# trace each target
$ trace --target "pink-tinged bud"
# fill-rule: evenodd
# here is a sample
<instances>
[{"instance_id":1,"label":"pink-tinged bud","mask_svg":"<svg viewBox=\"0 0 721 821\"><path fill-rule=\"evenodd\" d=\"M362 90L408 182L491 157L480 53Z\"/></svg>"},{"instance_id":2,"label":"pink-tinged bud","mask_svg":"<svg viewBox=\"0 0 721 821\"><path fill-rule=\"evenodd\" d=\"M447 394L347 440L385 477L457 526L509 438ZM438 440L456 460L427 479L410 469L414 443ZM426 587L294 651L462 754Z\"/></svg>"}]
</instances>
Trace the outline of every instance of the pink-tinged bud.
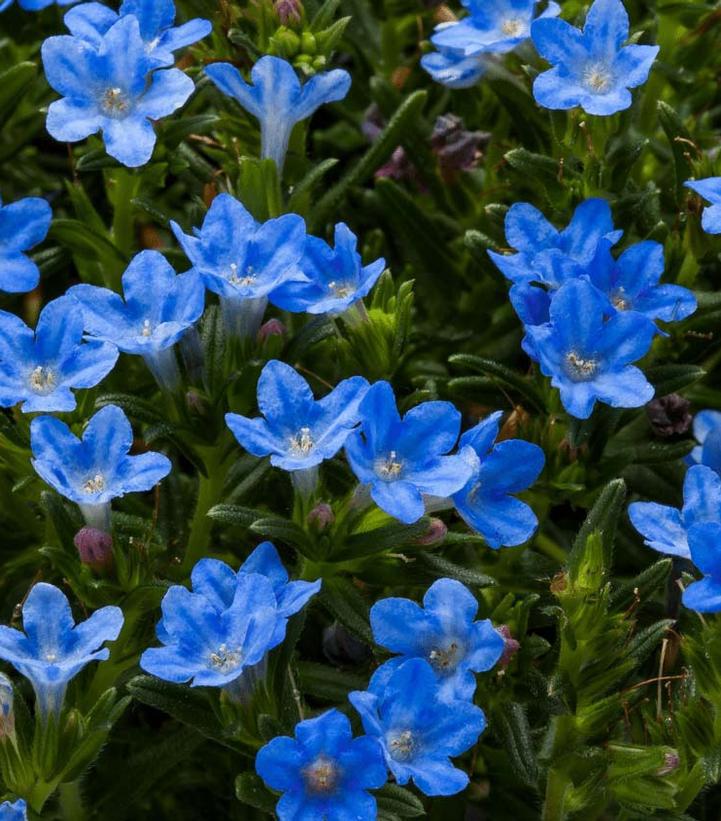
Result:
<instances>
[{"instance_id":1,"label":"pink-tinged bud","mask_svg":"<svg viewBox=\"0 0 721 821\"><path fill-rule=\"evenodd\" d=\"M672 752L667 752L664 756L664 764L656 773L657 776L665 776L675 771L680 766L680 756L674 751Z\"/></svg>"},{"instance_id":2,"label":"pink-tinged bud","mask_svg":"<svg viewBox=\"0 0 721 821\"><path fill-rule=\"evenodd\" d=\"M113 563L112 540L110 534L98 529L90 527L84 527L74 536L74 543L77 549L81 562L97 573L111 568Z\"/></svg>"},{"instance_id":3,"label":"pink-tinged bud","mask_svg":"<svg viewBox=\"0 0 721 821\"><path fill-rule=\"evenodd\" d=\"M309 526L318 532L322 532L335 522L335 517L331 507L329 504L321 502L314 507L308 514L307 518L307 522Z\"/></svg>"},{"instance_id":4,"label":"pink-tinged bud","mask_svg":"<svg viewBox=\"0 0 721 821\"><path fill-rule=\"evenodd\" d=\"M258 342L263 343L271 337L276 336L282 337L286 334L287 330L284 324L279 319L273 318L264 323L260 328L258 332Z\"/></svg>"},{"instance_id":5,"label":"pink-tinged bud","mask_svg":"<svg viewBox=\"0 0 721 821\"><path fill-rule=\"evenodd\" d=\"M300 23L302 14L302 3L298 0L276 0L274 6L280 22L283 25L295 24Z\"/></svg>"},{"instance_id":6,"label":"pink-tinged bud","mask_svg":"<svg viewBox=\"0 0 721 821\"><path fill-rule=\"evenodd\" d=\"M430 521L430 525L426 533L415 540L415 544L430 547L436 546L442 544L447 534L448 530L447 526L441 519L433 517Z\"/></svg>"},{"instance_id":7,"label":"pink-tinged bud","mask_svg":"<svg viewBox=\"0 0 721 821\"><path fill-rule=\"evenodd\" d=\"M501 669L505 669L509 664L513 657L520 648L520 643L512 637L509 627L506 625L502 625L496 628L497 632L503 637L505 645L504 649L498 664Z\"/></svg>"}]
</instances>

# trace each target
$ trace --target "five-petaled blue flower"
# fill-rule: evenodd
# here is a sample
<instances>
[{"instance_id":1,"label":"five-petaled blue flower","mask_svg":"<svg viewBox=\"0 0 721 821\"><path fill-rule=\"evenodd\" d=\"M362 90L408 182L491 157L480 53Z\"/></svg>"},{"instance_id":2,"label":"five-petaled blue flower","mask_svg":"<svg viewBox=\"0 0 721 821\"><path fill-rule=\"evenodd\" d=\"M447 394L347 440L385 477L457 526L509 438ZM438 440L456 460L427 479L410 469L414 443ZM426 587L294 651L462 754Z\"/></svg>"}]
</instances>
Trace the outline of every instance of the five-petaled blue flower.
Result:
<instances>
[{"instance_id":1,"label":"five-petaled blue flower","mask_svg":"<svg viewBox=\"0 0 721 821\"><path fill-rule=\"evenodd\" d=\"M122 17L133 15L138 20L141 36L145 44L146 53L162 66L174 65L175 60L173 52L184 47L194 44L208 35L212 29L212 24L208 20L197 18L179 26L174 26L176 13L173 0L123 0L118 13L101 3L95 2L83 3L73 8L65 15L64 22L72 34L97 45L101 44L103 35Z\"/></svg>"},{"instance_id":2,"label":"five-petaled blue flower","mask_svg":"<svg viewBox=\"0 0 721 821\"><path fill-rule=\"evenodd\" d=\"M493 627L490 620L474 621L479 606L477 600L464 585L454 579L442 578L433 583L424 596L423 607L410 599L400 598L384 598L375 603L371 609L370 618L374 639L381 646L400 655L384 664L374 673L373 688L378 689L400 665L412 658L422 658L428 662L435 673L441 697L448 700L472 698L476 688L475 674L492 669L504 651L504 639Z\"/></svg>"},{"instance_id":3,"label":"five-petaled blue flower","mask_svg":"<svg viewBox=\"0 0 721 821\"><path fill-rule=\"evenodd\" d=\"M511 439L494 444L498 434L501 412L496 412L462 435L459 444L461 454L473 465L473 474L466 486L453 496L455 507L468 525L481 534L491 548L519 545L528 540L538 526L537 517L529 506L512 495L528 488L537 478L544 466L545 458L543 450L536 445L522 440Z\"/></svg>"},{"instance_id":4,"label":"five-petaled blue flower","mask_svg":"<svg viewBox=\"0 0 721 821\"><path fill-rule=\"evenodd\" d=\"M203 314L205 291L201 277L193 271L178 275L164 257L158 251L143 251L135 256L122 277L124 298L111 290L85 284L74 286L68 292L80 304L84 328L90 336L113 344L122 352L142 356L159 384L172 390L179 380L179 372L173 347Z\"/></svg>"},{"instance_id":5,"label":"five-petaled blue flower","mask_svg":"<svg viewBox=\"0 0 721 821\"><path fill-rule=\"evenodd\" d=\"M693 421L693 436L699 444L693 449L687 458L690 464L706 465L721 475L721 412L713 410L703 410L696 414Z\"/></svg>"},{"instance_id":6,"label":"five-petaled blue flower","mask_svg":"<svg viewBox=\"0 0 721 821\"><path fill-rule=\"evenodd\" d=\"M683 506L682 510L653 502L635 502L630 505L628 511L630 520L635 528L644 538L644 543L649 547L662 553L689 559L690 555L688 532L695 524L709 522L721 523L721 477L711 468L701 465L696 465L688 469L683 486Z\"/></svg>"},{"instance_id":7,"label":"five-petaled blue flower","mask_svg":"<svg viewBox=\"0 0 721 821\"><path fill-rule=\"evenodd\" d=\"M18 4L20 8L26 11L39 11L55 4L66 7L77 0L18 0ZM3 0L0 3L0 13L12 6L13 0Z\"/></svg>"},{"instance_id":8,"label":"five-petaled blue flower","mask_svg":"<svg viewBox=\"0 0 721 821\"><path fill-rule=\"evenodd\" d=\"M357 250L357 238L345 224L340 223L335 226L335 247L331 248L324 240L308 235L305 250L300 266L308 281L289 281L279 287L272 295L273 303L284 310L314 314L340 314L367 295L382 273L385 267L385 261L382 257L364 267L361 258Z\"/></svg>"},{"instance_id":9,"label":"five-petaled blue flower","mask_svg":"<svg viewBox=\"0 0 721 821\"><path fill-rule=\"evenodd\" d=\"M451 89L462 89L469 88L475 85L487 71L489 66L488 58L484 56L464 56L463 52L459 50L438 46L438 50L421 56L421 66L431 77L434 81ZM457 23L441 24L436 29L437 34L447 28L456 27Z\"/></svg>"},{"instance_id":10,"label":"five-petaled blue flower","mask_svg":"<svg viewBox=\"0 0 721 821\"><path fill-rule=\"evenodd\" d=\"M29 197L6 205L0 200L0 291L20 293L32 290L39 284L40 273L36 264L24 253L44 240L49 230L52 218L52 211L47 201L37 197Z\"/></svg>"},{"instance_id":11,"label":"five-petaled blue flower","mask_svg":"<svg viewBox=\"0 0 721 821\"><path fill-rule=\"evenodd\" d=\"M284 736L274 738L259 751L256 758L256 770L268 787L283 793L275 808L279 821L305 821L365 819L376 819L377 811L375 798L366 790L381 788L388 778L381 748L375 740L367 737L354 738L348 717L332 708L318 717L299 722L295 729L295 738Z\"/></svg>"},{"instance_id":12,"label":"five-petaled blue flower","mask_svg":"<svg viewBox=\"0 0 721 821\"><path fill-rule=\"evenodd\" d=\"M634 408L645 404L654 396L654 390L641 370L631 364L644 356L648 352L655 334L655 326L644 318L632 313L615 312L609 319L608 299L586 280L576 279L568 282L557 291L550 304L550 323L526 327L532 352L539 360L541 371L552 378L553 386L559 388L562 403L569 414L581 419L589 418L597 400L615 407Z\"/></svg>"},{"instance_id":13,"label":"five-petaled blue flower","mask_svg":"<svg viewBox=\"0 0 721 821\"><path fill-rule=\"evenodd\" d=\"M27 821L27 807L26 802L21 798L14 802L6 801L0 805L0 821ZM0 11L2 11L3 7L0 7Z\"/></svg>"},{"instance_id":14,"label":"five-petaled blue flower","mask_svg":"<svg viewBox=\"0 0 721 821\"><path fill-rule=\"evenodd\" d=\"M302 471L314 468L324 460L332 458L344 445L351 431L360 421L359 405L368 389L368 382L360 375L341 381L333 390L320 400L315 400L308 382L290 366L280 361L272 360L265 365L258 381L257 390L257 402L263 417L249 418L233 413L226 414L226 422L239 443L254 456L270 456L272 465L288 471Z\"/></svg>"},{"instance_id":15,"label":"five-petaled blue flower","mask_svg":"<svg viewBox=\"0 0 721 821\"><path fill-rule=\"evenodd\" d=\"M108 648L99 649L103 643L117 639L123 624L123 613L117 606L105 606L76 626L68 600L61 590L51 584L37 583L33 587L22 607L24 632L5 626L0 626L0 658L8 662L32 683L36 696L39 712L45 718L51 714L58 715L62 707L68 683L90 662L108 659Z\"/></svg>"},{"instance_id":16,"label":"five-petaled blue flower","mask_svg":"<svg viewBox=\"0 0 721 821\"><path fill-rule=\"evenodd\" d=\"M704 231L710 234L717 234L721 233L721 177L712 177L699 180L689 180L684 183L684 186L692 190L712 204L704 208L702 216L702 227Z\"/></svg>"},{"instance_id":17,"label":"five-petaled blue flower","mask_svg":"<svg viewBox=\"0 0 721 821\"><path fill-rule=\"evenodd\" d=\"M80 440L76 437L65 423L51 416L36 417L31 424L32 465L40 477L62 495L78 504L89 525L107 530L110 501L127 493L146 491L152 488L171 471L171 461L164 455L153 451L134 456L127 455L133 442L133 431L127 418L119 406L107 405L98 411L88 422Z\"/></svg>"},{"instance_id":18,"label":"five-petaled blue flower","mask_svg":"<svg viewBox=\"0 0 721 821\"><path fill-rule=\"evenodd\" d=\"M704 576L701 580L691 583L683 592L682 601L685 607L700 612L721 612L721 522L706 522L693 525L688 532L688 538L691 560Z\"/></svg>"},{"instance_id":19,"label":"five-petaled blue flower","mask_svg":"<svg viewBox=\"0 0 721 821\"><path fill-rule=\"evenodd\" d=\"M35 331L31 330L21 319L13 314L0 311L0 406L11 407L22 401L22 411L26 413L41 411L70 411L75 409L76 401L71 389L94 387L111 371L117 360L118 354L114 346L98 341L83 342L83 320L72 297L63 296L47 304L40 314Z\"/></svg>"},{"instance_id":20,"label":"five-petaled blue flower","mask_svg":"<svg viewBox=\"0 0 721 821\"><path fill-rule=\"evenodd\" d=\"M534 21L531 28L531 35L535 48L553 67L537 76L533 85L533 94L538 104L548 109L569 109L579 106L588 114L607 116L628 108L632 102L630 90L646 82L650 70L659 50L658 46L636 45L623 45L629 39L629 18L621 0L595 0L588 12L582 32L561 19L548 17Z\"/></svg>"},{"instance_id":21,"label":"five-petaled blue flower","mask_svg":"<svg viewBox=\"0 0 721 821\"><path fill-rule=\"evenodd\" d=\"M348 698L360 715L366 733L380 742L387 764L399 785L406 785L411 778L420 791L427 795L452 795L464 789L469 783L468 775L453 765L449 757L462 754L475 744L486 725L484 713L480 708L466 701L447 701L441 697L435 673L426 660L414 658L400 665L387 679L374 676L367 691L350 693Z\"/></svg>"},{"instance_id":22,"label":"five-petaled blue flower","mask_svg":"<svg viewBox=\"0 0 721 821\"><path fill-rule=\"evenodd\" d=\"M42 45L42 57L48 83L63 97L49 105L46 128L55 139L66 142L77 142L102 130L107 152L125 166L139 167L150 160L156 141L156 135L151 121L170 115L183 105L194 91L193 81L179 69L171 68L153 71L158 62L147 54L137 18L131 15L120 18L103 36L97 45L79 37L62 35L48 38Z\"/></svg>"},{"instance_id":23,"label":"five-petaled blue flower","mask_svg":"<svg viewBox=\"0 0 721 821\"><path fill-rule=\"evenodd\" d=\"M501 54L511 51L529 38L531 27L539 0L462 0L462 4L469 10L469 16L454 24L439 26L430 40L438 49L450 49L461 54L465 57L473 57L483 54ZM560 12L559 5L551 0L539 18L557 16Z\"/></svg>"},{"instance_id":24,"label":"five-petaled blue flower","mask_svg":"<svg viewBox=\"0 0 721 821\"><path fill-rule=\"evenodd\" d=\"M274 159L279 174L283 167L292 130L296 123L308 118L323 104L341 100L347 95L351 82L351 76L345 70L339 69L317 74L301 84L291 64L275 56L265 56L256 62L251 71L252 85L246 82L237 68L229 63L214 63L207 66L205 72L223 93L235 99L242 107L259 121L261 133L261 157Z\"/></svg>"},{"instance_id":25,"label":"five-petaled blue flower","mask_svg":"<svg viewBox=\"0 0 721 821\"><path fill-rule=\"evenodd\" d=\"M192 686L208 686L229 688L249 669L261 662L277 635L277 601L271 580L257 573L243 573L234 578L229 604L223 588L211 597L207 595L218 578L217 567L203 559L194 570L192 592L179 585L170 588L161 602L162 617L156 628L158 638L164 646L145 650L140 659L142 669L159 678L176 683L191 682Z\"/></svg>"},{"instance_id":26,"label":"five-petaled blue flower","mask_svg":"<svg viewBox=\"0 0 721 821\"><path fill-rule=\"evenodd\" d=\"M171 228L194 268L202 277L207 288L219 296L226 324L232 334L242 337L254 336L260 325L269 297L275 289L290 279L306 279L298 265L304 250L306 235L304 221L299 215L289 214L259 224L238 200L227 194L220 194L214 198L200 229L194 228L193 235L185 235L177 223L171 221Z\"/></svg>"},{"instance_id":27,"label":"five-petaled blue flower","mask_svg":"<svg viewBox=\"0 0 721 821\"><path fill-rule=\"evenodd\" d=\"M346 443L346 455L353 471L361 484L370 486L371 497L385 512L405 523L413 523L423 515L425 507L422 494L449 497L465 486L472 476L473 468L460 454L448 455L456 444L460 430L461 415L451 403L443 401L428 401L415 406L401 419L391 385L381 380L370 387L360 405L361 428L350 435Z\"/></svg>"}]
</instances>

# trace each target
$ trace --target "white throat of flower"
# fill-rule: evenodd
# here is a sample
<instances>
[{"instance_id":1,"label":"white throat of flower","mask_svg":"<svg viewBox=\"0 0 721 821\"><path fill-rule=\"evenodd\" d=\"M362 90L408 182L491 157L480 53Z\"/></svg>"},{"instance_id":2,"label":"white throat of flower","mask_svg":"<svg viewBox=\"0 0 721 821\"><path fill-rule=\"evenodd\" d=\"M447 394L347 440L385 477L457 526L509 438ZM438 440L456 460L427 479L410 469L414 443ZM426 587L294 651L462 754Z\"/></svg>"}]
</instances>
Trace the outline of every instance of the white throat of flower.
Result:
<instances>
[{"instance_id":1,"label":"white throat of flower","mask_svg":"<svg viewBox=\"0 0 721 821\"><path fill-rule=\"evenodd\" d=\"M240 666L242 658L242 654L239 649L234 650L229 648L226 644L222 644L216 650L210 653L209 658L209 664L211 668L223 674L230 673Z\"/></svg>"},{"instance_id":2,"label":"white throat of flower","mask_svg":"<svg viewBox=\"0 0 721 821\"><path fill-rule=\"evenodd\" d=\"M46 395L52 392L55 388L57 384L57 378L55 373L51 368L44 366L36 366L29 375L28 380L31 390L35 393L41 395Z\"/></svg>"},{"instance_id":3,"label":"white throat of flower","mask_svg":"<svg viewBox=\"0 0 721 821\"><path fill-rule=\"evenodd\" d=\"M308 455L315 445L310 428L304 426L294 435L290 437L289 448L293 455L302 456Z\"/></svg>"},{"instance_id":4,"label":"white throat of flower","mask_svg":"<svg viewBox=\"0 0 721 821\"><path fill-rule=\"evenodd\" d=\"M504 19L500 27L502 33L507 37L516 37L521 36L524 32L526 27L523 20L519 18L514 18L513 17Z\"/></svg>"},{"instance_id":5,"label":"white throat of flower","mask_svg":"<svg viewBox=\"0 0 721 821\"><path fill-rule=\"evenodd\" d=\"M106 481L104 476L98 472L84 482L82 486L83 492L89 495L101 492L106 488Z\"/></svg>"},{"instance_id":6,"label":"white throat of flower","mask_svg":"<svg viewBox=\"0 0 721 821\"><path fill-rule=\"evenodd\" d=\"M125 115L130 107L130 101L126 93L120 87L112 87L105 90L101 96L100 107L105 114L111 117L120 117Z\"/></svg>"},{"instance_id":7,"label":"white throat of flower","mask_svg":"<svg viewBox=\"0 0 721 821\"><path fill-rule=\"evenodd\" d=\"M415 751L417 746L417 742L412 731L408 729L389 733L386 739L387 744L391 757L400 761L405 761L413 757Z\"/></svg>"},{"instance_id":8,"label":"white throat of flower","mask_svg":"<svg viewBox=\"0 0 721 821\"><path fill-rule=\"evenodd\" d=\"M386 457L377 460L374 467L375 472L378 477L385 481L393 481L399 479L402 472L403 464L395 450L391 450Z\"/></svg>"},{"instance_id":9,"label":"white throat of flower","mask_svg":"<svg viewBox=\"0 0 721 821\"><path fill-rule=\"evenodd\" d=\"M599 361L591 356L582 355L574 351L569 351L565 357L565 368L568 375L573 381L587 381L593 379L597 373L599 368Z\"/></svg>"},{"instance_id":10,"label":"white throat of flower","mask_svg":"<svg viewBox=\"0 0 721 821\"><path fill-rule=\"evenodd\" d=\"M615 308L620 311L625 311L631 309L631 301L622 287L620 287L611 295L611 301Z\"/></svg>"},{"instance_id":11,"label":"white throat of flower","mask_svg":"<svg viewBox=\"0 0 721 821\"><path fill-rule=\"evenodd\" d=\"M609 89L612 82L612 74L609 66L600 62L588 64L583 71L582 78L583 85L591 92L597 94L605 94Z\"/></svg>"},{"instance_id":12,"label":"white throat of flower","mask_svg":"<svg viewBox=\"0 0 721 821\"><path fill-rule=\"evenodd\" d=\"M335 297L342 299L349 297L354 293L355 289L354 284L332 281L328 283L328 288Z\"/></svg>"},{"instance_id":13,"label":"white throat of flower","mask_svg":"<svg viewBox=\"0 0 721 821\"><path fill-rule=\"evenodd\" d=\"M253 284L257 277L257 273L254 267L251 264L246 266L243 274L241 275L239 267L237 263L231 263L229 267L230 272L228 276L229 282L238 287L249 286Z\"/></svg>"},{"instance_id":14,"label":"white throat of flower","mask_svg":"<svg viewBox=\"0 0 721 821\"><path fill-rule=\"evenodd\" d=\"M302 774L308 791L315 794L326 795L334 792L339 784L341 772L337 764L326 756L321 755L304 769Z\"/></svg>"},{"instance_id":15,"label":"white throat of flower","mask_svg":"<svg viewBox=\"0 0 721 821\"><path fill-rule=\"evenodd\" d=\"M435 647L431 649L428 655L429 662L436 671L441 674L446 674L452 672L457 665L462 655L463 651L460 644L457 640L452 640L444 647Z\"/></svg>"}]
</instances>

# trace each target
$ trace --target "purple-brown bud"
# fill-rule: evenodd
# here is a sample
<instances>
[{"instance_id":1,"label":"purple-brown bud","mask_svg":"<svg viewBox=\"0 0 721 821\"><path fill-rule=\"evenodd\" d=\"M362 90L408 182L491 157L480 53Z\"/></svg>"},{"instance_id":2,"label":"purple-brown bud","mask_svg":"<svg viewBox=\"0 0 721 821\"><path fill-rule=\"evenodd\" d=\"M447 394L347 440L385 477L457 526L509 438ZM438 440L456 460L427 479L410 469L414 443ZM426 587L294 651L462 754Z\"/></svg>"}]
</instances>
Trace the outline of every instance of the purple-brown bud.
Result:
<instances>
[{"instance_id":1,"label":"purple-brown bud","mask_svg":"<svg viewBox=\"0 0 721 821\"><path fill-rule=\"evenodd\" d=\"M258 341L262 343L266 342L270 337L277 336L281 337L286 334L287 330L284 324L278 318L272 318L263 324L258 331Z\"/></svg>"},{"instance_id":2,"label":"purple-brown bud","mask_svg":"<svg viewBox=\"0 0 721 821\"><path fill-rule=\"evenodd\" d=\"M319 533L324 531L335 522L335 517L331 507L328 503L321 502L314 507L308 514L307 518L307 522L310 527Z\"/></svg>"},{"instance_id":3,"label":"purple-brown bud","mask_svg":"<svg viewBox=\"0 0 721 821\"><path fill-rule=\"evenodd\" d=\"M505 669L509 664L513 657L520 648L520 644L512 635L507 625L501 625L495 629L503 637L505 645L503 652L498 662L500 669Z\"/></svg>"},{"instance_id":4,"label":"purple-brown bud","mask_svg":"<svg viewBox=\"0 0 721 821\"><path fill-rule=\"evenodd\" d=\"M693 419L690 409L690 401L677 394L671 394L651 400L646 406L646 410L653 432L658 436L664 438L687 433L691 426Z\"/></svg>"},{"instance_id":5,"label":"purple-brown bud","mask_svg":"<svg viewBox=\"0 0 721 821\"><path fill-rule=\"evenodd\" d=\"M282 25L297 24L301 22L303 5L299 0L275 0L274 7L280 21Z\"/></svg>"},{"instance_id":6,"label":"purple-brown bud","mask_svg":"<svg viewBox=\"0 0 721 821\"><path fill-rule=\"evenodd\" d=\"M680 756L675 752L667 752L664 756L664 764L656 773L657 776L665 776L675 771L680 766Z\"/></svg>"},{"instance_id":7,"label":"purple-brown bud","mask_svg":"<svg viewBox=\"0 0 721 821\"><path fill-rule=\"evenodd\" d=\"M450 176L456 172L470 170L476 166L481 156L480 147L489 140L490 134L483 132L476 132L466 130L461 119L452 113L439 116L435 123L431 137L431 146L439 161L441 171L444 177Z\"/></svg>"},{"instance_id":8,"label":"purple-brown bud","mask_svg":"<svg viewBox=\"0 0 721 821\"><path fill-rule=\"evenodd\" d=\"M113 563L112 540L110 534L92 527L84 527L76 533L74 540L81 562L86 565L92 570L98 573L110 569Z\"/></svg>"},{"instance_id":9,"label":"purple-brown bud","mask_svg":"<svg viewBox=\"0 0 721 821\"><path fill-rule=\"evenodd\" d=\"M440 518L432 517L430 521L430 525L425 534L415 540L415 544L428 547L438 546L443 543L448 531L446 524Z\"/></svg>"}]
</instances>

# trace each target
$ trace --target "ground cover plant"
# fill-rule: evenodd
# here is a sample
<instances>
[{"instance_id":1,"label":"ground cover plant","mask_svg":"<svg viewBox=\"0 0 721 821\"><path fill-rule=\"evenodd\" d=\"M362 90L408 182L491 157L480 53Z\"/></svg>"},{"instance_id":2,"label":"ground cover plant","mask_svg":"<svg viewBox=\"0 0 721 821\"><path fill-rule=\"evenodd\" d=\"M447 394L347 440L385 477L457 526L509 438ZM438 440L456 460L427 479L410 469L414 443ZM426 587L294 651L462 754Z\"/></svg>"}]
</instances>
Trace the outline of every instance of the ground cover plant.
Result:
<instances>
[{"instance_id":1,"label":"ground cover plant","mask_svg":"<svg viewBox=\"0 0 721 821\"><path fill-rule=\"evenodd\" d=\"M721 9L709 0L464 0L460 5L429 0L126 0L116 3L1 0L0 13L0 819L279 819L283 821L437 819L716 819L721 812L721 296L718 291L721 221L719 53Z\"/></svg>"}]
</instances>

